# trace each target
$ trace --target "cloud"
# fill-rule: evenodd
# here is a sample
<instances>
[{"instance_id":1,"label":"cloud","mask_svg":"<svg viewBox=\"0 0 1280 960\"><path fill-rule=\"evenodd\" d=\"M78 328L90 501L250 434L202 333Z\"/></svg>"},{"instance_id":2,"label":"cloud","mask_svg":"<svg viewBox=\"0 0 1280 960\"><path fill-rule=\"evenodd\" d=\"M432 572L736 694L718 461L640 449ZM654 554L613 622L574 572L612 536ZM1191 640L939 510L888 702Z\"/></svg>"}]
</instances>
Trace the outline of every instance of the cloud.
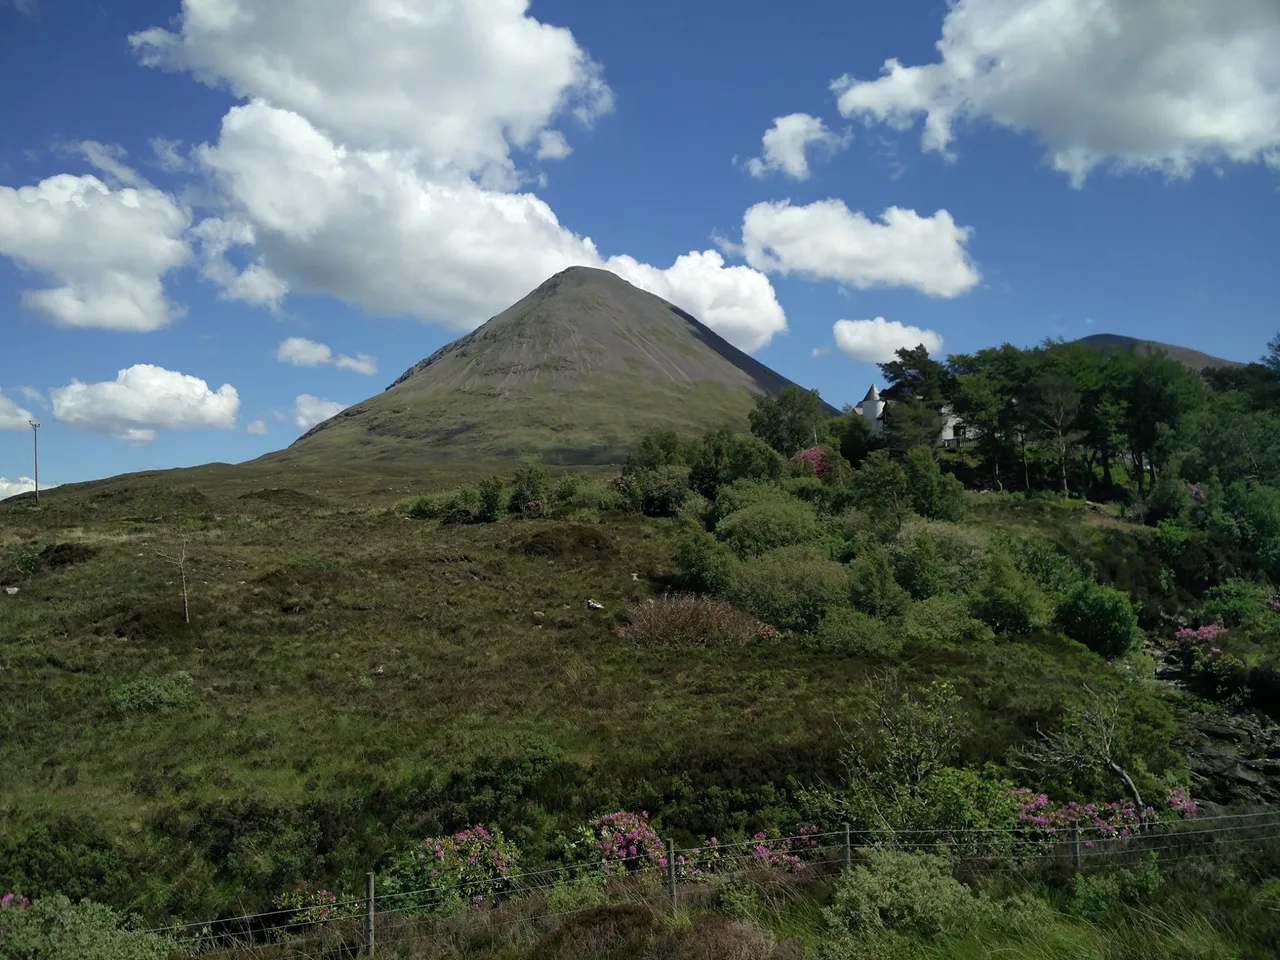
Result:
<instances>
[{"instance_id":1,"label":"cloud","mask_svg":"<svg viewBox=\"0 0 1280 960\"><path fill-rule=\"evenodd\" d=\"M843 352L859 360L874 363L892 362L898 349L909 349L923 344L931 355L937 355L943 348L943 338L934 331L904 324L896 321L886 321L882 316L871 320L839 320L832 326L837 347Z\"/></svg>"},{"instance_id":2,"label":"cloud","mask_svg":"<svg viewBox=\"0 0 1280 960\"><path fill-rule=\"evenodd\" d=\"M335 416L348 406L335 401L322 399L309 394L297 395L292 413L293 423L298 430L305 432L318 424Z\"/></svg>"},{"instance_id":3,"label":"cloud","mask_svg":"<svg viewBox=\"0 0 1280 960\"><path fill-rule=\"evenodd\" d=\"M196 429L201 428L227 429L234 428L239 407L238 392L228 383L213 392L204 380L148 364L139 364L119 371L115 381L88 383L73 380L71 385L50 391L54 416L60 421L95 432L136 443L148 443L154 440L158 430Z\"/></svg>"},{"instance_id":4,"label":"cloud","mask_svg":"<svg viewBox=\"0 0 1280 960\"><path fill-rule=\"evenodd\" d=\"M12 6L18 13L33 17L35 16L38 4L38 0L0 0L0 7L7 5Z\"/></svg>"},{"instance_id":5,"label":"cloud","mask_svg":"<svg viewBox=\"0 0 1280 960\"><path fill-rule=\"evenodd\" d=\"M167 172L173 173L187 171L191 166L190 161L181 152L182 141L169 139L157 136L150 139L150 143L157 165Z\"/></svg>"},{"instance_id":6,"label":"cloud","mask_svg":"<svg viewBox=\"0 0 1280 960\"><path fill-rule=\"evenodd\" d=\"M358 354L354 357L343 354L334 356L332 351L327 345L299 337L291 337L282 342L277 349L276 359L296 366L311 367L331 364L339 368L372 376L378 372L375 358L367 354Z\"/></svg>"},{"instance_id":7,"label":"cloud","mask_svg":"<svg viewBox=\"0 0 1280 960\"><path fill-rule=\"evenodd\" d=\"M530 149L557 118L568 113L586 124L612 109L612 95L597 64L580 48L569 29L544 24L527 15L529 0L460 0L446 4L407 0L184 0L178 31L153 28L131 35L130 43L144 65L186 71L210 86L226 86L236 97L260 99L307 117L339 141L372 149L396 146L414 150L427 170L449 169L511 179L510 144ZM340 54L335 54L334 38L342 38Z\"/></svg>"},{"instance_id":8,"label":"cloud","mask_svg":"<svg viewBox=\"0 0 1280 960\"><path fill-rule=\"evenodd\" d=\"M812 357L817 358L830 354L831 350L829 346L820 346L812 349L811 353Z\"/></svg>"},{"instance_id":9,"label":"cloud","mask_svg":"<svg viewBox=\"0 0 1280 960\"><path fill-rule=\"evenodd\" d=\"M538 140L537 159L549 159L554 160L566 158L572 153L572 148L561 132L553 130L546 130L540 134Z\"/></svg>"},{"instance_id":10,"label":"cloud","mask_svg":"<svg viewBox=\"0 0 1280 960\"><path fill-rule=\"evenodd\" d=\"M781 172L795 180L807 180L810 175L807 151L814 147L819 155L830 157L847 146L853 137L851 131L838 134L828 129L820 118L801 113L794 113L789 115L775 118L772 127L763 134L763 156L750 158L744 166L753 177L762 178L773 172Z\"/></svg>"},{"instance_id":11,"label":"cloud","mask_svg":"<svg viewBox=\"0 0 1280 960\"><path fill-rule=\"evenodd\" d=\"M195 226L189 233L199 246L201 276L222 288L221 298L277 310L288 291L288 284L267 268L259 257L240 270L226 256L234 248L253 247L255 237L253 228L242 220L208 217Z\"/></svg>"},{"instance_id":12,"label":"cloud","mask_svg":"<svg viewBox=\"0 0 1280 960\"><path fill-rule=\"evenodd\" d=\"M35 489L35 484L33 479L29 477L19 477L12 480L0 476L0 500L30 492ZM59 485L42 481L40 487L42 492L56 487Z\"/></svg>"},{"instance_id":13,"label":"cloud","mask_svg":"<svg viewBox=\"0 0 1280 960\"><path fill-rule=\"evenodd\" d=\"M231 110L224 119L218 144L200 146L195 153L220 186L228 209L215 231L219 245L252 236L261 267L291 290L327 293L374 314L415 317L460 331L471 330L558 272L572 265L602 266L692 312L717 332L744 349L756 349L787 326L769 279L754 269L726 265L717 251L689 252L664 270L625 257L603 258L592 241L563 228L549 206L533 194L493 191L464 178L430 180L421 175L410 152L357 150L336 144L302 117L257 101Z\"/></svg>"},{"instance_id":14,"label":"cloud","mask_svg":"<svg viewBox=\"0 0 1280 960\"><path fill-rule=\"evenodd\" d=\"M30 401L41 407L47 407L47 400L42 392L37 388L30 386L19 386L16 390Z\"/></svg>"},{"instance_id":15,"label":"cloud","mask_svg":"<svg viewBox=\"0 0 1280 960\"><path fill-rule=\"evenodd\" d=\"M62 325L139 332L153 331L168 325L181 312L166 299L162 279L166 273L188 262L190 250L184 236L190 217L169 195L149 187L112 189L95 177L62 174L19 189L0 186L0 253L13 259L21 266L54 279L55 287L23 290L22 303Z\"/></svg>"},{"instance_id":16,"label":"cloud","mask_svg":"<svg viewBox=\"0 0 1280 960\"><path fill-rule=\"evenodd\" d=\"M366 375L376 375L377 371L376 359L370 355L361 353L354 357L341 354L336 357L335 364L338 368Z\"/></svg>"},{"instance_id":17,"label":"cloud","mask_svg":"<svg viewBox=\"0 0 1280 960\"><path fill-rule=\"evenodd\" d=\"M268 432L268 424L263 420L253 420L246 427L246 433L255 436L265 436Z\"/></svg>"},{"instance_id":18,"label":"cloud","mask_svg":"<svg viewBox=\"0 0 1280 960\"><path fill-rule=\"evenodd\" d=\"M0 430L6 429L21 430L29 429L29 422L35 419L34 415L28 410L19 406L12 400L4 396L3 391L0 389Z\"/></svg>"},{"instance_id":19,"label":"cloud","mask_svg":"<svg viewBox=\"0 0 1280 960\"><path fill-rule=\"evenodd\" d=\"M895 206L885 210L877 224L860 212L851 212L841 200L831 199L796 207L788 201L764 202L750 207L744 216L742 249L748 263L758 270L834 280L863 289L880 286L910 287L932 296L950 298L969 291L981 278L965 247L972 235L972 229L958 226L945 208L928 217Z\"/></svg>"},{"instance_id":20,"label":"cloud","mask_svg":"<svg viewBox=\"0 0 1280 960\"><path fill-rule=\"evenodd\" d=\"M93 166L114 180L126 186L141 187L149 185L134 170L123 162L126 152L122 147L89 140L78 142L77 148L83 157Z\"/></svg>"},{"instance_id":21,"label":"cloud","mask_svg":"<svg viewBox=\"0 0 1280 960\"><path fill-rule=\"evenodd\" d=\"M897 59L886 60L880 78L863 82L846 75L832 83L842 115L906 130L924 116L923 148L949 156L957 125L968 119L1034 133L1045 148L1050 163L1078 188L1093 169L1108 162L1123 170L1158 170L1170 175L1187 175L1199 164L1264 161L1280 168L1280 71L1276 70L1275 51L1280 48L1280 6L1272 0L1237 0L1219 5L1196 0L1091 0L1086 4L1057 0L960 0L952 4L943 24L937 63L906 67Z\"/></svg>"}]
</instances>

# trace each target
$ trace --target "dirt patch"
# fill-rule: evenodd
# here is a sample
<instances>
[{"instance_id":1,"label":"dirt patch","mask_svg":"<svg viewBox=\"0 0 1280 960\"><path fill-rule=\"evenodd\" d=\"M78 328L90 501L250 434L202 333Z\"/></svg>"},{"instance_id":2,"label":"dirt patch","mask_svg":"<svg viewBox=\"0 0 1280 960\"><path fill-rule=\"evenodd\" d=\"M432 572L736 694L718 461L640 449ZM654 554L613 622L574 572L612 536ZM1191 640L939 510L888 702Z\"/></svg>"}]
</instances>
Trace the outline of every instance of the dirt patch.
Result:
<instances>
[{"instance_id":1,"label":"dirt patch","mask_svg":"<svg viewBox=\"0 0 1280 960\"><path fill-rule=\"evenodd\" d=\"M39 558L41 565L50 570L57 570L91 560L98 552L98 548L81 543L59 543L48 546L41 551Z\"/></svg>"},{"instance_id":2,"label":"dirt patch","mask_svg":"<svg viewBox=\"0 0 1280 960\"><path fill-rule=\"evenodd\" d=\"M567 557L578 556L601 557L613 552L614 546L612 539L596 527L581 525L566 525L539 530L512 545L511 552L533 557Z\"/></svg>"}]
</instances>

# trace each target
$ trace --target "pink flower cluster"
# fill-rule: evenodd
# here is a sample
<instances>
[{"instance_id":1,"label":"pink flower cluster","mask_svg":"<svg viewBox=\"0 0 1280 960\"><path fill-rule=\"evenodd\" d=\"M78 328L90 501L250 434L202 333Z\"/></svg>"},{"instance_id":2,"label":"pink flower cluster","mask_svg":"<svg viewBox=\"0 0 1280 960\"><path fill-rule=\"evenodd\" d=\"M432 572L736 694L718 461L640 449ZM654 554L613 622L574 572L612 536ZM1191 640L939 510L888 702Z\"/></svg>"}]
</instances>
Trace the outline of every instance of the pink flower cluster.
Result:
<instances>
[{"instance_id":1,"label":"pink flower cluster","mask_svg":"<svg viewBox=\"0 0 1280 960\"><path fill-rule=\"evenodd\" d=\"M1131 836L1143 823L1151 823L1160 819L1160 814L1149 805L1141 809L1131 800L1108 803L1091 803L1083 804L1073 801L1054 807L1045 794L1020 787L1012 792L1019 806L1017 820L1019 824L1048 836L1077 827L1104 840ZM1183 787L1166 787L1165 803L1168 810L1183 819L1193 818L1198 806ZM1088 840L1085 845L1092 846L1094 841Z\"/></svg>"},{"instance_id":2,"label":"pink flower cluster","mask_svg":"<svg viewBox=\"0 0 1280 960\"><path fill-rule=\"evenodd\" d=\"M0 897L0 909L24 909L30 906L30 902L26 897L14 892L9 892Z\"/></svg>"},{"instance_id":3,"label":"pink flower cluster","mask_svg":"<svg viewBox=\"0 0 1280 960\"><path fill-rule=\"evenodd\" d=\"M797 464L803 461L808 461L812 466L816 476L823 478L830 469L831 465L826 453L821 447L814 446L800 451L793 456L791 462Z\"/></svg>"},{"instance_id":4,"label":"pink flower cluster","mask_svg":"<svg viewBox=\"0 0 1280 960\"><path fill-rule=\"evenodd\" d=\"M801 854L819 847L818 830L806 824L800 824L795 829L791 838L781 838L778 829L774 828L756 833L752 839L755 843L749 850L751 857L773 867L777 867L790 872L798 872L806 869Z\"/></svg>"},{"instance_id":5,"label":"pink flower cluster","mask_svg":"<svg viewBox=\"0 0 1280 960\"><path fill-rule=\"evenodd\" d=\"M488 830L483 826L476 826L455 833L451 838L429 838L420 844L420 849L434 855L438 865L430 870L432 877L444 873L463 872L466 879L504 878L508 876L516 860L515 850L505 844L500 834Z\"/></svg>"},{"instance_id":6,"label":"pink flower cluster","mask_svg":"<svg viewBox=\"0 0 1280 960\"><path fill-rule=\"evenodd\" d=\"M635 813L624 811L618 811L593 820L590 825L602 867L609 873L634 872L647 865L667 866L667 860L663 843L649 824L647 812Z\"/></svg>"},{"instance_id":7,"label":"pink flower cluster","mask_svg":"<svg viewBox=\"0 0 1280 960\"><path fill-rule=\"evenodd\" d=\"M1204 491L1198 484L1190 483L1185 483L1186 488L1195 502L1199 504L1204 504L1208 499L1207 495Z\"/></svg>"},{"instance_id":8,"label":"pink flower cluster","mask_svg":"<svg viewBox=\"0 0 1280 960\"><path fill-rule=\"evenodd\" d=\"M1175 637L1178 641L1185 643L1196 641L1202 643L1211 642L1219 636L1227 634L1228 630L1217 623L1213 623L1196 628L1189 627L1180 629L1176 632Z\"/></svg>"}]
</instances>

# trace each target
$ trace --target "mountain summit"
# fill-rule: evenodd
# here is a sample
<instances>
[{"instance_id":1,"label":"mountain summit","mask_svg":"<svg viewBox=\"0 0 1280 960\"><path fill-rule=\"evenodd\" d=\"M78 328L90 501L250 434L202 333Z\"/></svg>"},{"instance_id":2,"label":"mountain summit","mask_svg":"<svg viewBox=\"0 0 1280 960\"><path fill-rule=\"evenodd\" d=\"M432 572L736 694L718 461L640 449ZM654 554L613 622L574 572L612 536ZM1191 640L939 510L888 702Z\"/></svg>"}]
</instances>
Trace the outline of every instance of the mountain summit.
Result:
<instances>
[{"instance_id":1,"label":"mountain summit","mask_svg":"<svg viewBox=\"0 0 1280 960\"><path fill-rule=\"evenodd\" d=\"M727 423L743 429L757 392L776 392L793 383L727 342L685 311L599 268L573 267L555 275L505 311L411 367L385 391L316 426L278 456L292 460L372 459L407 460L463 455L475 459L535 458L556 465L618 462L643 434L662 428L698 433Z\"/></svg>"},{"instance_id":2,"label":"mountain summit","mask_svg":"<svg viewBox=\"0 0 1280 960\"><path fill-rule=\"evenodd\" d=\"M1240 362L1224 359L1189 348L1157 341L1145 340L1119 334L1100 333L1081 338L1074 342L1087 345L1099 351L1112 350L1134 350L1140 354L1161 353L1191 369L1198 371L1212 368L1239 367L1246 365Z\"/></svg>"}]
</instances>

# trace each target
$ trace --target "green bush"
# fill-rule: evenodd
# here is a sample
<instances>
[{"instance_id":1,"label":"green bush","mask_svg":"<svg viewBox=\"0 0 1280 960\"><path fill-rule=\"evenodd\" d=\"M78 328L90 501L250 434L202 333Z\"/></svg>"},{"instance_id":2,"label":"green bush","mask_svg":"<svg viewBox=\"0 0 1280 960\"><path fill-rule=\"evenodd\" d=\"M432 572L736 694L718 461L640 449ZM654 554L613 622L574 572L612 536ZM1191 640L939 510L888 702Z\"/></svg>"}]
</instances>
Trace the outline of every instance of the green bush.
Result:
<instances>
[{"instance_id":1,"label":"green bush","mask_svg":"<svg viewBox=\"0 0 1280 960\"><path fill-rule=\"evenodd\" d=\"M710 433L704 438L701 448L693 454L690 464L690 485L709 499L714 499L719 489L734 482L747 479L774 481L782 476L785 460L766 443L753 435L736 433L729 427Z\"/></svg>"},{"instance_id":2,"label":"green bush","mask_svg":"<svg viewBox=\"0 0 1280 960\"><path fill-rule=\"evenodd\" d=\"M901 635L889 625L859 610L838 607L829 610L812 634L806 638L805 645L812 649L858 657L879 658L892 658L900 652L902 645Z\"/></svg>"},{"instance_id":3,"label":"green bush","mask_svg":"<svg viewBox=\"0 0 1280 960\"><path fill-rule=\"evenodd\" d=\"M858 554L849 565L850 596L855 607L875 617L883 619L898 615L905 609L910 599L909 594L895 581L893 560L887 548L879 544L869 544Z\"/></svg>"},{"instance_id":4,"label":"green bush","mask_svg":"<svg viewBox=\"0 0 1280 960\"><path fill-rule=\"evenodd\" d=\"M952 587L946 566L932 539L926 536L916 536L909 539L905 545L892 555L894 578L914 599L920 600L951 591Z\"/></svg>"},{"instance_id":5,"label":"green bush","mask_svg":"<svg viewBox=\"0 0 1280 960\"><path fill-rule=\"evenodd\" d=\"M1272 599L1268 591L1256 584L1236 578L1205 590L1200 612L1201 620L1206 623L1217 622L1230 629L1263 629L1280 625L1280 619L1276 615Z\"/></svg>"},{"instance_id":6,"label":"green bush","mask_svg":"<svg viewBox=\"0 0 1280 960\"><path fill-rule=\"evenodd\" d=\"M409 517L413 519L436 519L445 515L448 507L452 500L452 495L428 494L402 500L397 506Z\"/></svg>"},{"instance_id":7,"label":"green bush","mask_svg":"<svg viewBox=\"0 0 1280 960\"><path fill-rule=\"evenodd\" d=\"M910 511L909 497L906 488L906 476L902 467L892 459L886 450L877 450L870 454L855 473L851 482L850 495L854 506L870 515L878 523L883 523L895 528L899 527Z\"/></svg>"},{"instance_id":8,"label":"green bush","mask_svg":"<svg viewBox=\"0 0 1280 960\"><path fill-rule=\"evenodd\" d=\"M713 506L709 500L698 492L690 490L687 496L680 505L675 515L682 521L694 523L700 526L704 526L712 513Z\"/></svg>"},{"instance_id":9,"label":"green bush","mask_svg":"<svg viewBox=\"0 0 1280 960\"><path fill-rule=\"evenodd\" d=\"M585 487L589 485L587 478L577 474L567 474L558 480L552 491L551 498L554 503L564 505L570 505L581 495Z\"/></svg>"},{"instance_id":10,"label":"green bush","mask_svg":"<svg viewBox=\"0 0 1280 960\"><path fill-rule=\"evenodd\" d=\"M677 515L682 505L691 492L688 483L688 468L676 465L663 465L651 470L645 469L629 473L626 477L625 489L632 506L649 516L668 517Z\"/></svg>"},{"instance_id":11,"label":"green bush","mask_svg":"<svg viewBox=\"0 0 1280 960\"><path fill-rule=\"evenodd\" d=\"M849 593L848 573L843 566L829 559L822 551L810 546L789 546L772 551L758 558L739 563L733 567L727 595L732 602L770 624L785 630L808 631L816 627L830 609L846 605Z\"/></svg>"},{"instance_id":12,"label":"green bush","mask_svg":"<svg viewBox=\"0 0 1280 960\"><path fill-rule=\"evenodd\" d=\"M819 530L816 516L812 507L799 501L778 499L761 501L736 511L721 519L716 526L716 536L743 558L757 556L775 548L809 542L817 538Z\"/></svg>"},{"instance_id":13,"label":"green bush","mask_svg":"<svg viewBox=\"0 0 1280 960\"><path fill-rule=\"evenodd\" d=\"M970 601L971 614L989 625L998 633L1023 634L1046 626L1051 619L1052 611L1048 600L1032 580L1017 569L1012 559L1002 551L993 551L989 558L985 575L977 593Z\"/></svg>"},{"instance_id":14,"label":"green bush","mask_svg":"<svg viewBox=\"0 0 1280 960\"><path fill-rule=\"evenodd\" d=\"M481 512L482 507L480 495L477 489L469 485L464 485L454 492L444 506L443 516L446 521L458 523L470 523L475 521Z\"/></svg>"},{"instance_id":15,"label":"green bush","mask_svg":"<svg viewBox=\"0 0 1280 960\"><path fill-rule=\"evenodd\" d=\"M481 481L478 485L479 507L477 518L483 522L492 522L498 520L506 505L505 483L502 477L496 476Z\"/></svg>"},{"instance_id":16,"label":"green bush","mask_svg":"<svg viewBox=\"0 0 1280 960\"><path fill-rule=\"evenodd\" d=\"M902 631L904 643L921 648L938 649L983 642L991 638L992 631L984 622L970 615L970 600L961 594L942 594L911 603L902 618Z\"/></svg>"},{"instance_id":17,"label":"green bush","mask_svg":"<svg viewBox=\"0 0 1280 960\"><path fill-rule=\"evenodd\" d=\"M858 850L859 857L865 861L840 877L830 906L824 912L833 931L853 939L872 938L890 933L906 934L925 940L961 932L975 923L983 903L968 887L953 878L950 860L936 855L885 849Z\"/></svg>"},{"instance_id":18,"label":"green bush","mask_svg":"<svg viewBox=\"0 0 1280 960\"><path fill-rule=\"evenodd\" d=\"M549 479L545 469L534 465L526 465L516 470L512 480L509 501L509 509L513 512L524 512L526 505L532 502L544 503L548 500L550 487Z\"/></svg>"},{"instance_id":19,"label":"green bush","mask_svg":"<svg viewBox=\"0 0 1280 960\"><path fill-rule=\"evenodd\" d=\"M922 516L934 519L956 521L963 517L965 510L963 484L953 476L940 472L932 447L921 445L910 449L903 461L903 468L906 490L913 510Z\"/></svg>"},{"instance_id":20,"label":"green bush","mask_svg":"<svg viewBox=\"0 0 1280 960\"><path fill-rule=\"evenodd\" d=\"M27 908L5 907L0 915L0 956L5 960L150 960L166 960L177 951L177 945L170 939L133 930L131 920L120 915L108 906L86 900L74 905L66 896L55 895L38 898Z\"/></svg>"},{"instance_id":21,"label":"green bush","mask_svg":"<svg viewBox=\"0 0 1280 960\"><path fill-rule=\"evenodd\" d=\"M121 686L112 697L112 709L118 713L143 713L188 707L194 700L194 680L189 672L177 671L158 678L142 677Z\"/></svg>"},{"instance_id":22,"label":"green bush","mask_svg":"<svg viewBox=\"0 0 1280 960\"><path fill-rule=\"evenodd\" d=\"M1111 587L1084 581L1058 606L1057 619L1066 634L1109 660L1123 657L1137 648L1141 642L1141 632L1129 596Z\"/></svg>"},{"instance_id":23,"label":"green bush","mask_svg":"<svg viewBox=\"0 0 1280 960\"><path fill-rule=\"evenodd\" d=\"M1103 919L1108 914L1123 906L1136 906L1149 899L1159 890L1162 880L1157 863L1157 854L1153 852L1141 867L1116 869L1106 873L1090 874L1077 874L1073 879L1073 884L1068 906L1070 912L1092 919Z\"/></svg>"},{"instance_id":24,"label":"green bush","mask_svg":"<svg viewBox=\"0 0 1280 960\"><path fill-rule=\"evenodd\" d=\"M767 501L786 500L790 499L776 482L753 479L736 480L716 491L714 502L714 515L717 520L748 507Z\"/></svg>"},{"instance_id":25,"label":"green bush","mask_svg":"<svg viewBox=\"0 0 1280 960\"><path fill-rule=\"evenodd\" d=\"M712 535L704 530L691 526L677 538L674 556L680 585L686 589L718 595L728 594L735 563L732 553Z\"/></svg>"}]
</instances>

